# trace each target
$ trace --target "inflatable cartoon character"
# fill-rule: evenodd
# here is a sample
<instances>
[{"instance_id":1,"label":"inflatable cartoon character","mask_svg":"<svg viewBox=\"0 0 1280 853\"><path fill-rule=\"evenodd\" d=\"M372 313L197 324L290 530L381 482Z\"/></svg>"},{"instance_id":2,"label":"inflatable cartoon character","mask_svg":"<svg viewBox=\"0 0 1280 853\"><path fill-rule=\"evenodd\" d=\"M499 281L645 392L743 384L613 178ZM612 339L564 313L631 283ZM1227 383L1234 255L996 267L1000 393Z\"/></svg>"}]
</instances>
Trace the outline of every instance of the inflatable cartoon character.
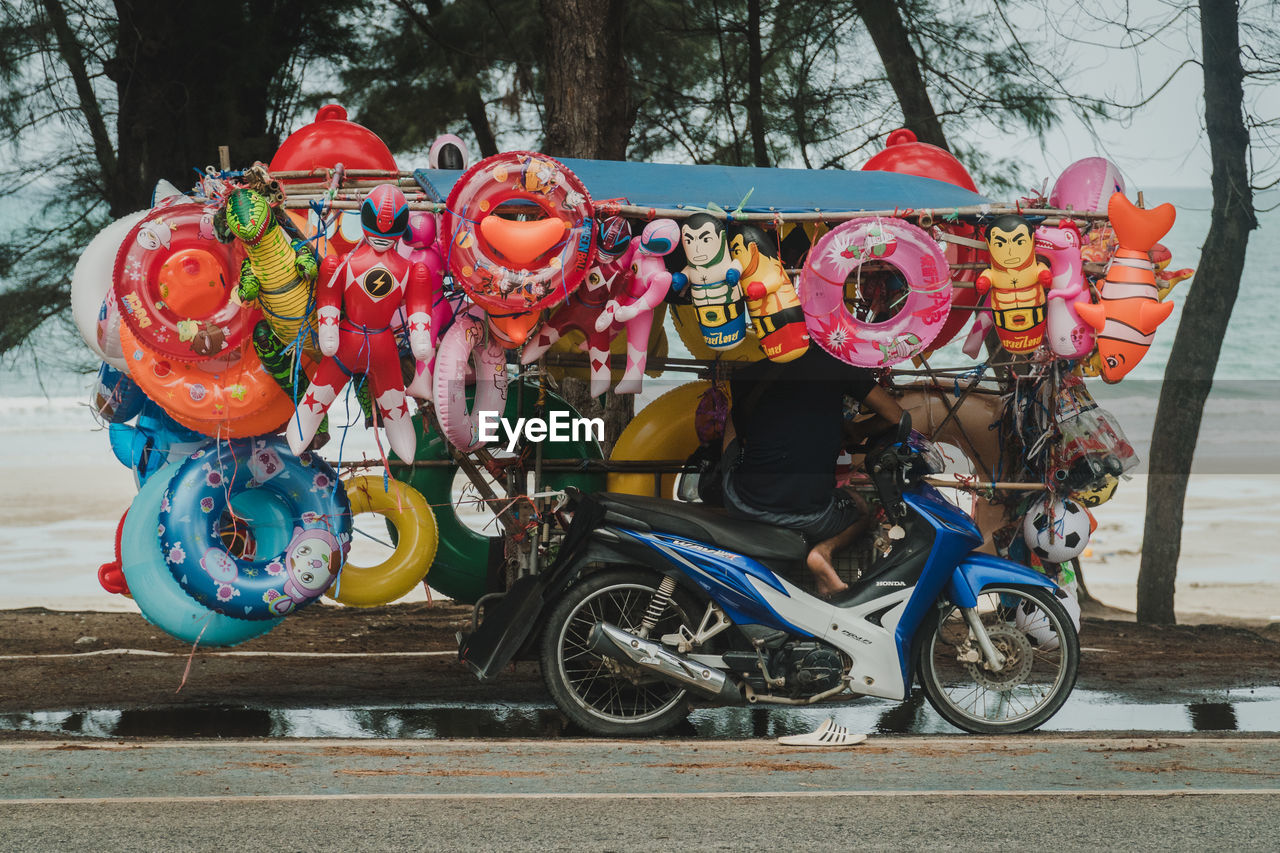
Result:
<instances>
[{"instance_id":1,"label":"inflatable cartoon character","mask_svg":"<svg viewBox=\"0 0 1280 853\"><path fill-rule=\"evenodd\" d=\"M605 306L612 303L625 290L632 273L632 258L636 251L629 223L621 217L610 217L600 221L597 248L597 262L589 272L583 284L553 313L532 344L524 349L522 360L526 364L536 361L570 329L577 329L586 336L590 365L590 395L596 397L607 392L611 379L610 362L610 342L618 330L611 322L598 322L605 314Z\"/></svg>"},{"instance_id":2,"label":"inflatable cartoon character","mask_svg":"<svg viewBox=\"0 0 1280 853\"><path fill-rule=\"evenodd\" d=\"M437 220L434 214L416 213L410 217L409 231L401 248L402 255L406 252L410 263L424 263L428 272L427 298L431 307L429 313L430 350L425 359L415 359L415 377L406 390L410 396L425 400L431 399L432 381L432 370L435 358L435 351L441 332L453 317L453 307L443 295L443 276L444 262L439 249Z\"/></svg>"},{"instance_id":3,"label":"inflatable cartoon character","mask_svg":"<svg viewBox=\"0 0 1280 853\"><path fill-rule=\"evenodd\" d=\"M1011 214L997 216L987 230L987 242L992 264L974 283L980 294L990 293L992 319L1002 346L1011 353L1029 353L1040 347L1044 337L1046 295L1044 288L1053 279L1048 267L1036 260L1032 230L1024 218Z\"/></svg>"},{"instance_id":4,"label":"inflatable cartoon character","mask_svg":"<svg viewBox=\"0 0 1280 853\"><path fill-rule=\"evenodd\" d=\"M336 576L335 566L340 562L338 558L340 547L333 535L324 529L314 528L309 529L295 528L293 537L286 550L284 559L286 576L282 593L272 589L264 593L264 600L276 615L286 615L298 607L319 597L332 583Z\"/></svg>"},{"instance_id":5,"label":"inflatable cartoon character","mask_svg":"<svg viewBox=\"0 0 1280 853\"><path fill-rule=\"evenodd\" d=\"M1121 193L1112 194L1108 207L1108 216L1115 230L1119 243L1099 293L1099 304L1076 304L1079 315L1096 330L1101 374L1107 383L1118 383L1147 353L1156 329L1172 312L1173 302L1159 302L1155 271L1150 252L1160 238L1167 233L1174 223L1177 211L1167 203L1150 210L1138 208Z\"/></svg>"},{"instance_id":6,"label":"inflatable cartoon character","mask_svg":"<svg viewBox=\"0 0 1280 853\"><path fill-rule=\"evenodd\" d=\"M285 432L292 451L299 455L312 440L327 410L353 373L364 373L372 383L375 402L392 449L401 459L413 459L417 442L410 419L392 322L403 302L406 308L411 349L416 359L426 361L431 354L429 281L427 267L421 263L412 264L397 249L409 226L409 209L403 193L394 186L384 184L373 189L360 207L364 235L358 247L340 262L334 255L326 258L321 268L318 295L318 345L324 357Z\"/></svg>"},{"instance_id":7,"label":"inflatable cartoon character","mask_svg":"<svg viewBox=\"0 0 1280 853\"><path fill-rule=\"evenodd\" d=\"M779 257L776 242L768 239L764 231L754 226L744 226L734 235L730 243L733 256L743 267L741 283L747 297L747 308L762 348L769 359L779 362L788 362L804 354L809 345L809 337L800 301Z\"/></svg>"},{"instance_id":8,"label":"inflatable cartoon character","mask_svg":"<svg viewBox=\"0 0 1280 853\"><path fill-rule=\"evenodd\" d=\"M1051 350L1061 358L1078 359L1087 356L1093 349L1095 336L1092 327L1081 320L1074 303L1082 297L1085 302L1089 302L1090 296L1084 274L1081 254L1082 238L1078 227L1070 221L1064 221L1058 228L1042 227L1035 230L1034 238L1036 253L1049 259L1052 279L1047 297L1047 341Z\"/></svg>"},{"instance_id":9,"label":"inflatable cartoon character","mask_svg":"<svg viewBox=\"0 0 1280 853\"><path fill-rule=\"evenodd\" d=\"M724 223L710 214L698 213L686 219L681 228L682 243L688 264L682 271L673 275L672 288L678 295L688 290L706 344L712 350L727 350L738 344L746 335L746 316L740 285L741 265L730 253Z\"/></svg>"},{"instance_id":10,"label":"inflatable cartoon character","mask_svg":"<svg viewBox=\"0 0 1280 853\"><path fill-rule=\"evenodd\" d=\"M674 250L680 239L680 228L672 219L657 219L645 226L633 257L630 277L624 294L608 303L596 322L596 329L624 327L627 335L627 360L624 376L615 389L618 394L633 394L642 391L653 312L669 292L673 277L667 270L663 258Z\"/></svg>"}]
</instances>

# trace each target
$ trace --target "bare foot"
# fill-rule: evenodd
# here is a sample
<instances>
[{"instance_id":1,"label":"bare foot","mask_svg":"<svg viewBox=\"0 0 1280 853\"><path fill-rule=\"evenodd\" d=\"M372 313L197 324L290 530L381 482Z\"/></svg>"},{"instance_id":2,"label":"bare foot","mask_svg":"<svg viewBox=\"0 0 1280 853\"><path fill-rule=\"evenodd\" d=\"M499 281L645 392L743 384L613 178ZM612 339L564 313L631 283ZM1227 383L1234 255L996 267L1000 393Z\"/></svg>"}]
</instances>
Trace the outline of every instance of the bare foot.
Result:
<instances>
[{"instance_id":1,"label":"bare foot","mask_svg":"<svg viewBox=\"0 0 1280 853\"><path fill-rule=\"evenodd\" d=\"M844 591L848 589L848 585L841 580L831 561L833 548L826 543L821 543L812 549L806 560L807 565L816 581L819 594L824 597L829 597Z\"/></svg>"}]
</instances>

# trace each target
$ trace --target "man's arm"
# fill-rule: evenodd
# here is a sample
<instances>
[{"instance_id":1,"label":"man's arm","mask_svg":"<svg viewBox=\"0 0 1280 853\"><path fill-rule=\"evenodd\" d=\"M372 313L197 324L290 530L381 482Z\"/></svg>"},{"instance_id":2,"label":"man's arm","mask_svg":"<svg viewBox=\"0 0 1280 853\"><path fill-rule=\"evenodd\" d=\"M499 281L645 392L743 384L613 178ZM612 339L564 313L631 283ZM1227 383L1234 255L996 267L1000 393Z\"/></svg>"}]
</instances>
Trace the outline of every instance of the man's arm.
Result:
<instances>
[{"instance_id":1,"label":"man's arm","mask_svg":"<svg viewBox=\"0 0 1280 853\"><path fill-rule=\"evenodd\" d=\"M867 395L863 401L863 407L870 409L893 425L898 424L903 414L903 411L893 396L888 393L885 389L877 385Z\"/></svg>"}]
</instances>

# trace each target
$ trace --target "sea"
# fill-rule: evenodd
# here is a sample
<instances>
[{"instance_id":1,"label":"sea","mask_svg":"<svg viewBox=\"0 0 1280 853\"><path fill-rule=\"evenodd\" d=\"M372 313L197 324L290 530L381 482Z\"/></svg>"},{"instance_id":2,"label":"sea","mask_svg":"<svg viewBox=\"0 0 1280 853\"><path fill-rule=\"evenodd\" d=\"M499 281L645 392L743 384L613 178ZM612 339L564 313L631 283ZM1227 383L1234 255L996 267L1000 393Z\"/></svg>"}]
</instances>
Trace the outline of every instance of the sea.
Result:
<instances>
[{"instance_id":1,"label":"sea","mask_svg":"<svg viewBox=\"0 0 1280 853\"><path fill-rule=\"evenodd\" d=\"M131 475L112 458L105 429L96 422L87 403L97 364L73 329L50 324L34 345L0 360L0 571L5 591L0 607L43 606L59 609L131 609L133 604L100 590L96 568L112 556L114 528L134 489ZM1280 365L1275 352L1280 326L1279 245L1269 238L1280 223L1280 212L1265 210L1250 242L1238 300L1225 338L1194 460L1180 578L1190 595L1207 584L1267 585L1280 601L1280 548L1275 547L1273 507L1280 505L1280 447L1276 416L1280 414ZM1165 366L1186 298L1186 283L1173 292L1174 312L1160 330L1147 357L1116 387L1092 380L1089 387L1101 405L1113 413L1144 461L1131 482L1121 484L1116 499L1095 511L1100 525L1092 546L1097 559L1085 572L1105 588L1116 588L1121 606L1130 603L1141 545L1146 459ZM1147 206L1170 201L1178 210L1176 224L1163 241L1173 254L1172 268L1196 267L1208 231L1211 196L1207 189L1144 189ZM345 438L341 458L376 458L378 448L359 424ZM967 364L956 343L934 358L934 364ZM639 401L643 404L671 385L653 382ZM672 355L682 355L676 334L671 333ZM1261 209L1274 202L1274 193L1257 201Z\"/></svg>"}]
</instances>

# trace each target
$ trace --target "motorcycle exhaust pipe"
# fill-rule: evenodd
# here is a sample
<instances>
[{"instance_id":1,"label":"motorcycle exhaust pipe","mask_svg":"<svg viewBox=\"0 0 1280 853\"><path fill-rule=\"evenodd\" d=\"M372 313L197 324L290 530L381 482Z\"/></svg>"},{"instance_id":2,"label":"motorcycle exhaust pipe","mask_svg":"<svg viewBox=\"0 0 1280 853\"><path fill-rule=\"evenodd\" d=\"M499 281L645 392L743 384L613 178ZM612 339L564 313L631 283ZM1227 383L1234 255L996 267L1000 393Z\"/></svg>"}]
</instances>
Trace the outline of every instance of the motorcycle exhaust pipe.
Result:
<instances>
[{"instance_id":1,"label":"motorcycle exhaust pipe","mask_svg":"<svg viewBox=\"0 0 1280 853\"><path fill-rule=\"evenodd\" d=\"M632 635L607 622L596 622L589 633L586 644L590 650L617 660L622 663L651 671L664 678L694 689L717 700L722 704L742 704L743 700L740 690L721 669L702 664L672 652L658 643Z\"/></svg>"}]
</instances>

